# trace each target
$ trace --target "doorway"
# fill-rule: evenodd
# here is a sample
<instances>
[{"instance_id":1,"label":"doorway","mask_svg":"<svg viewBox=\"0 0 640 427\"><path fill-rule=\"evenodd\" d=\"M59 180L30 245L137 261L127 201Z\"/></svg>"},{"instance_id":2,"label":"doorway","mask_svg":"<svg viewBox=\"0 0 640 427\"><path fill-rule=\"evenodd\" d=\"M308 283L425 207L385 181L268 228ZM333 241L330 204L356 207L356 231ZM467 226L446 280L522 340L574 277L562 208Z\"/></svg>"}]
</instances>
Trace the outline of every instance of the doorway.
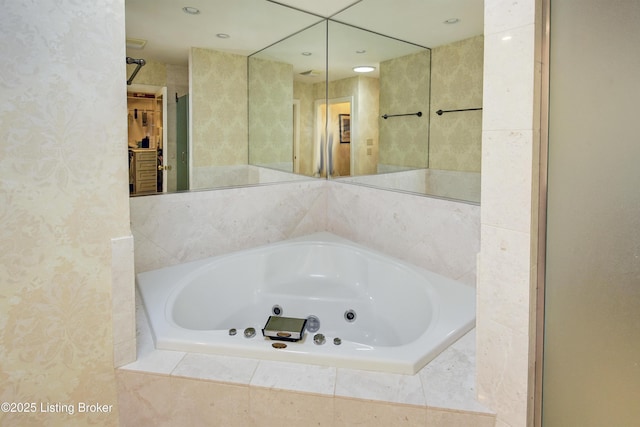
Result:
<instances>
[{"instance_id":1,"label":"doorway","mask_svg":"<svg viewBox=\"0 0 640 427\"><path fill-rule=\"evenodd\" d=\"M314 170L317 176L327 177L327 171L330 177L339 177L350 176L352 171L354 158L352 154L356 132L355 121L352 96L329 99L328 106L324 100L316 100L315 105L315 124L316 130L314 138Z\"/></svg>"},{"instance_id":2,"label":"doorway","mask_svg":"<svg viewBox=\"0 0 640 427\"><path fill-rule=\"evenodd\" d=\"M162 192L167 192L167 172L166 157L163 152L167 134L167 88L144 85L130 85L127 89L127 109L129 165L129 181L130 195L134 196Z\"/></svg>"},{"instance_id":3,"label":"doorway","mask_svg":"<svg viewBox=\"0 0 640 427\"><path fill-rule=\"evenodd\" d=\"M640 417L640 270L640 195L638 191L640 148L637 133L637 101L640 91L637 79L640 69L638 22L640 18L640 3L636 1L614 2L595 0L568 2L546 0L545 4L548 32L548 128L548 151L545 249L543 295L544 312L540 319L543 333L542 356L538 361L541 389L538 425L547 427L582 426L636 426ZM590 49L576 49L576 35L581 35L580 43ZM581 6L580 13L575 13L578 2Z\"/></svg>"}]
</instances>

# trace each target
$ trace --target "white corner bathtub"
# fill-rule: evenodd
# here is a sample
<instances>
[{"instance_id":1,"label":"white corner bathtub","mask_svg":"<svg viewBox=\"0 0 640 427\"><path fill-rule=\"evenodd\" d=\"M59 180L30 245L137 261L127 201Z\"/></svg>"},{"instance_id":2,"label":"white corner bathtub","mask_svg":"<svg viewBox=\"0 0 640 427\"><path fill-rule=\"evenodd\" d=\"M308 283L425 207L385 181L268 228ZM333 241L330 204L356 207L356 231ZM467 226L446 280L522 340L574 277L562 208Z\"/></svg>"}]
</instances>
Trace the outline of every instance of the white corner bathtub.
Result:
<instances>
[{"instance_id":1,"label":"white corner bathtub","mask_svg":"<svg viewBox=\"0 0 640 427\"><path fill-rule=\"evenodd\" d=\"M319 233L255 248L138 274L137 283L158 349L217 354L408 374L414 374L447 347L471 329L475 322L475 289L469 286L387 256L329 233ZM279 307L281 316L305 319L314 315L319 321L319 330L306 332L302 340L295 342L274 341L263 336L262 330L272 314ZM325 335L325 344L315 344L315 334ZM244 335L245 328L255 328L255 336L248 338ZM285 343L287 348L274 348L273 343ZM314 329L312 322L307 322L308 329Z\"/></svg>"}]
</instances>

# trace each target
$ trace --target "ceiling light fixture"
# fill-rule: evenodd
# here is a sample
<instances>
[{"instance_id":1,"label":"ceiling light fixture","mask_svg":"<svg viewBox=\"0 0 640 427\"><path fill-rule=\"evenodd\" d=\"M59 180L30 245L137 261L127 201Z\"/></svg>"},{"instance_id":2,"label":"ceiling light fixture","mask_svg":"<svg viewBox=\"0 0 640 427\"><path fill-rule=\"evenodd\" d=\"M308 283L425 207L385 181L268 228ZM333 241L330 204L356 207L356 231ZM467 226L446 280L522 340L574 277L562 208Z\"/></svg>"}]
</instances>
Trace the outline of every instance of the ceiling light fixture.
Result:
<instances>
[{"instance_id":1,"label":"ceiling light fixture","mask_svg":"<svg viewBox=\"0 0 640 427\"><path fill-rule=\"evenodd\" d=\"M226 39L230 38L230 35L225 33L220 33L216 34L216 37L223 39Z\"/></svg>"},{"instance_id":2,"label":"ceiling light fixture","mask_svg":"<svg viewBox=\"0 0 640 427\"><path fill-rule=\"evenodd\" d=\"M357 50L356 53L358 54L362 54L366 53L366 50L362 49L361 50Z\"/></svg>"},{"instance_id":3,"label":"ceiling light fixture","mask_svg":"<svg viewBox=\"0 0 640 427\"><path fill-rule=\"evenodd\" d=\"M371 66L357 66L353 68L354 73L355 72L362 73L366 73L371 72L375 70L375 67Z\"/></svg>"},{"instance_id":4,"label":"ceiling light fixture","mask_svg":"<svg viewBox=\"0 0 640 427\"><path fill-rule=\"evenodd\" d=\"M305 56L310 56L313 54L310 52L302 52L302 55Z\"/></svg>"},{"instance_id":5,"label":"ceiling light fixture","mask_svg":"<svg viewBox=\"0 0 640 427\"><path fill-rule=\"evenodd\" d=\"M455 24L461 21L460 20L459 18L451 18L444 21L443 22L443 23L448 24Z\"/></svg>"}]
</instances>

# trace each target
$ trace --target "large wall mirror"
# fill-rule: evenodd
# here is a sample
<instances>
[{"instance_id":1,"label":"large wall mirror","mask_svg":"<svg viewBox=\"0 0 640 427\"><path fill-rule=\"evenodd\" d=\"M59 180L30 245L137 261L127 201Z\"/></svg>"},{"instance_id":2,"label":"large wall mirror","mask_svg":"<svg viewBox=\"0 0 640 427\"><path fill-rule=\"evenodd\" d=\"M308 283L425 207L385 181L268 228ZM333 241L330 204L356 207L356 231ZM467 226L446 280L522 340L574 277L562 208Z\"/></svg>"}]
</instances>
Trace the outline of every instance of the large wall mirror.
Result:
<instances>
[{"instance_id":1,"label":"large wall mirror","mask_svg":"<svg viewBox=\"0 0 640 427\"><path fill-rule=\"evenodd\" d=\"M146 92L162 93L167 105L163 123L148 131L150 143L145 140L141 109L131 109L129 122L144 133L141 139L130 133L129 150L134 153L161 149L164 159L156 161L164 180L154 191L177 191L260 184L301 179L334 179L342 182L468 201L479 203L483 67L482 2L474 0L444 6L438 1L388 3L382 0L344 1L345 5L322 6L340 11L320 10L301 11L304 1L289 1L287 5L265 0L246 0L242 2L209 1L192 16L164 1L126 0L128 58L145 59L145 66L127 65L127 77L135 75L129 91L138 104L152 96ZM192 31L184 46L153 50L150 42L176 44L179 38L165 29L165 40L155 40L150 28L155 17L172 16L171 28L189 24ZM135 50L134 42L148 40L144 49ZM143 15L149 24L136 25ZM205 36L195 34L206 29Z\"/></svg>"}]
</instances>

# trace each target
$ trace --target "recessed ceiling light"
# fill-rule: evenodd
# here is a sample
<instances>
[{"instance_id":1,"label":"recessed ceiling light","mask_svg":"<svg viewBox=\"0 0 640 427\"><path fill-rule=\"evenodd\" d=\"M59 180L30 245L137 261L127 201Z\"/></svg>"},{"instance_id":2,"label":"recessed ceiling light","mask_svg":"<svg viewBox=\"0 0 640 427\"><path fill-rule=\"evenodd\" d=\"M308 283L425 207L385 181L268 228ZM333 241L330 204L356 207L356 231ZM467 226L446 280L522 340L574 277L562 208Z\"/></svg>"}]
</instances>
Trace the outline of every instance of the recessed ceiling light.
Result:
<instances>
[{"instance_id":1,"label":"recessed ceiling light","mask_svg":"<svg viewBox=\"0 0 640 427\"><path fill-rule=\"evenodd\" d=\"M461 21L460 20L459 18L451 18L444 21L443 22L443 23L448 24L455 24Z\"/></svg>"},{"instance_id":2,"label":"recessed ceiling light","mask_svg":"<svg viewBox=\"0 0 640 427\"><path fill-rule=\"evenodd\" d=\"M182 8L183 12L191 15L195 15L200 14L200 10L198 9L199 8L186 6Z\"/></svg>"},{"instance_id":3,"label":"recessed ceiling light","mask_svg":"<svg viewBox=\"0 0 640 427\"><path fill-rule=\"evenodd\" d=\"M375 67L371 66L357 66L353 68L353 70L354 72L365 73L371 72L375 70Z\"/></svg>"},{"instance_id":4,"label":"recessed ceiling light","mask_svg":"<svg viewBox=\"0 0 640 427\"><path fill-rule=\"evenodd\" d=\"M230 38L230 35L225 33L220 33L216 34L216 37L223 39L226 39Z\"/></svg>"},{"instance_id":5,"label":"recessed ceiling light","mask_svg":"<svg viewBox=\"0 0 640 427\"><path fill-rule=\"evenodd\" d=\"M356 53L358 54L362 54L366 53L366 50L362 49L361 50L357 50Z\"/></svg>"},{"instance_id":6,"label":"recessed ceiling light","mask_svg":"<svg viewBox=\"0 0 640 427\"><path fill-rule=\"evenodd\" d=\"M310 52L302 52L302 55L305 56L312 56L312 53Z\"/></svg>"}]
</instances>

